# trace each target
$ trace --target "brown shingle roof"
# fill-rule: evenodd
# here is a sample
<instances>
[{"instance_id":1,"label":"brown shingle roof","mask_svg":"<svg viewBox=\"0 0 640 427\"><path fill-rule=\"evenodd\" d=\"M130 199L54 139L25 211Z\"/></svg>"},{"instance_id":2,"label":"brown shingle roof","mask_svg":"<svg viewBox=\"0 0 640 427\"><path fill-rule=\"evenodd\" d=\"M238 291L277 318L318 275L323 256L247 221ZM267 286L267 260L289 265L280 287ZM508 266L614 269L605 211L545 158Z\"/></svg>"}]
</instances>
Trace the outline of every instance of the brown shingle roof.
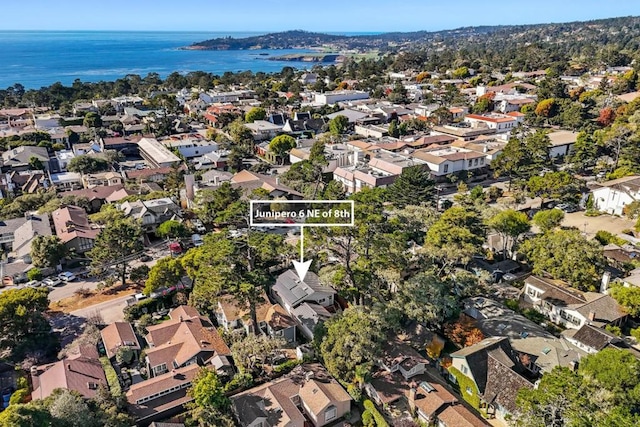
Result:
<instances>
[{"instance_id":1,"label":"brown shingle roof","mask_svg":"<svg viewBox=\"0 0 640 427\"><path fill-rule=\"evenodd\" d=\"M427 415L431 416L444 406L448 404L455 404L459 400L442 385L435 382L429 382L427 383L431 390L427 390L420 385L416 388L416 396L414 402L415 406Z\"/></svg>"},{"instance_id":2,"label":"brown shingle roof","mask_svg":"<svg viewBox=\"0 0 640 427\"><path fill-rule=\"evenodd\" d=\"M67 243L76 238L82 238L94 240L100 232L99 228L90 225L86 211L82 208L75 206L67 206L55 210L52 214L56 234L63 243Z\"/></svg>"},{"instance_id":3,"label":"brown shingle roof","mask_svg":"<svg viewBox=\"0 0 640 427\"><path fill-rule=\"evenodd\" d=\"M178 386L189 384L196 376L201 367L196 364L177 369L141 382L133 385L126 394L127 399L129 403L133 404L142 399L172 388Z\"/></svg>"},{"instance_id":4,"label":"brown shingle roof","mask_svg":"<svg viewBox=\"0 0 640 427\"><path fill-rule=\"evenodd\" d=\"M86 398L91 398L95 397L98 384L107 385L106 377L100 361L96 358L88 358L82 353L74 358L69 358L50 364L37 367L39 375L32 375L33 387L32 397L35 399L42 399L48 397L56 388L63 388L76 391Z\"/></svg>"},{"instance_id":5,"label":"brown shingle roof","mask_svg":"<svg viewBox=\"0 0 640 427\"><path fill-rule=\"evenodd\" d=\"M148 332L147 340L153 347L146 352L152 367L165 363L168 368L172 366L174 361L179 366L199 355L207 359L214 354L226 356L232 354L208 318L199 315L197 311L191 307L181 306L170 312L171 320L147 328Z\"/></svg>"},{"instance_id":6,"label":"brown shingle roof","mask_svg":"<svg viewBox=\"0 0 640 427\"><path fill-rule=\"evenodd\" d=\"M437 418L444 424L444 427L488 427L490 425L465 407L461 405L455 405L447 407Z\"/></svg>"},{"instance_id":7,"label":"brown shingle roof","mask_svg":"<svg viewBox=\"0 0 640 427\"><path fill-rule=\"evenodd\" d=\"M119 347L123 346L127 346L135 350L140 350L141 348L140 344L136 336L130 323L126 322L115 322L100 331L103 343L104 343L106 353L109 358L114 357Z\"/></svg>"},{"instance_id":8,"label":"brown shingle roof","mask_svg":"<svg viewBox=\"0 0 640 427\"><path fill-rule=\"evenodd\" d=\"M600 328L585 324L573 334L573 339L594 349L600 351L612 342L616 342L620 340L620 338Z\"/></svg>"}]
</instances>

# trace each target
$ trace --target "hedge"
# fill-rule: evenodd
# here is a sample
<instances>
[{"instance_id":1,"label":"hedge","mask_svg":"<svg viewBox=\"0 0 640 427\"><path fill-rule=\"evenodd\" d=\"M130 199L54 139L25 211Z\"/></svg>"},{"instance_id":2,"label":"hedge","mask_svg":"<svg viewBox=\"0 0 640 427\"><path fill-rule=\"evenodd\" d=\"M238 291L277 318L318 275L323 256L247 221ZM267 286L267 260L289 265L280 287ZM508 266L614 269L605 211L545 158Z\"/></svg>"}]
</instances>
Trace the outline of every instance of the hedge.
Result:
<instances>
[{"instance_id":1,"label":"hedge","mask_svg":"<svg viewBox=\"0 0 640 427\"><path fill-rule=\"evenodd\" d=\"M383 416L378 410L375 405L372 401L367 399L363 402L364 407L371 415L375 421L377 427L389 427L388 423Z\"/></svg>"},{"instance_id":2,"label":"hedge","mask_svg":"<svg viewBox=\"0 0 640 427\"><path fill-rule=\"evenodd\" d=\"M119 378L115 370L106 356L100 357L100 361L103 367L105 374L111 393L115 397L122 395L122 391Z\"/></svg>"}]
</instances>

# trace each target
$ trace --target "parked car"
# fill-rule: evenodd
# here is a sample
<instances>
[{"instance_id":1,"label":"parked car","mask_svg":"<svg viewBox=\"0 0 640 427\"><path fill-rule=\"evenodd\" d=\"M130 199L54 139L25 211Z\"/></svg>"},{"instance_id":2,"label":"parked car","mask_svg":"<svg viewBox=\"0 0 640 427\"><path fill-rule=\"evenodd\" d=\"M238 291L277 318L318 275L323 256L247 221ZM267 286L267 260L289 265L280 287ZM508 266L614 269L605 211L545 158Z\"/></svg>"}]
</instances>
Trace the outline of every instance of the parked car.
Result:
<instances>
[{"instance_id":1,"label":"parked car","mask_svg":"<svg viewBox=\"0 0 640 427\"><path fill-rule=\"evenodd\" d=\"M560 203L562 204L558 204L555 208L561 210L566 213L572 213L577 211L579 209L576 205L568 203Z\"/></svg>"},{"instance_id":2,"label":"parked car","mask_svg":"<svg viewBox=\"0 0 640 427\"><path fill-rule=\"evenodd\" d=\"M27 287L32 287L34 288L42 286L42 283L38 281L34 280L28 282L24 285Z\"/></svg>"},{"instance_id":3,"label":"parked car","mask_svg":"<svg viewBox=\"0 0 640 427\"><path fill-rule=\"evenodd\" d=\"M192 242L195 247L198 247L203 245L204 243L201 235L199 234L193 234L191 237Z\"/></svg>"},{"instance_id":4,"label":"parked car","mask_svg":"<svg viewBox=\"0 0 640 427\"><path fill-rule=\"evenodd\" d=\"M138 259L142 262L148 262L153 260L153 259L150 255L146 254L144 254Z\"/></svg>"},{"instance_id":5,"label":"parked car","mask_svg":"<svg viewBox=\"0 0 640 427\"><path fill-rule=\"evenodd\" d=\"M66 282L68 282L72 281L76 279L76 277L73 273L66 271L68 272L63 272L58 275L58 278Z\"/></svg>"},{"instance_id":6,"label":"parked car","mask_svg":"<svg viewBox=\"0 0 640 427\"><path fill-rule=\"evenodd\" d=\"M59 278L54 276L55 277L45 278L43 281L43 283L47 286L51 287L55 287L60 285L63 283Z\"/></svg>"},{"instance_id":7,"label":"parked car","mask_svg":"<svg viewBox=\"0 0 640 427\"><path fill-rule=\"evenodd\" d=\"M206 228L205 228L203 223L199 219L195 219L191 221L191 222L196 231L200 233L204 233L206 232Z\"/></svg>"}]
</instances>

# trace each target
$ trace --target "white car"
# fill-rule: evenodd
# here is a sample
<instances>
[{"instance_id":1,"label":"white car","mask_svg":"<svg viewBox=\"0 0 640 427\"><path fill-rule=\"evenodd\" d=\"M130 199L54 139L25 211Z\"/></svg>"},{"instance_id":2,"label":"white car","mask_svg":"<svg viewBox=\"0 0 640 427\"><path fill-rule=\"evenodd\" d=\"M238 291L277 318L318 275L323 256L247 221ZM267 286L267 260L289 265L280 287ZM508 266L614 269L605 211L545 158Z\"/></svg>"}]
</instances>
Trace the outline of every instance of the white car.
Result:
<instances>
[{"instance_id":1,"label":"white car","mask_svg":"<svg viewBox=\"0 0 640 427\"><path fill-rule=\"evenodd\" d=\"M41 282L34 280L28 282L24 285L27 287L31 287L35 288L40 286L42 285Z\"/></svg>"},{"instance_id":2,"label":"white car","mask_svg":"<svg viewBox=\"0 0 640 427\"><path fill-rule=\"evenodd\" d=\"M76 277L73 273L69 272L63 272L58 275L58 277L59 279L65 281L65 282L69 282L72 281L76 279Z\"/></svg>"},{"instance_id":3,"label":"white car","mask_svg":"<svg viewBox=\"0 0 640 427\"><path fill-rule=\"evenodd\" d=\"M203 223L199 219L196 219L192 220L192 222L193 227L200 233L206 233L206 228L205 228Z\"/></svg>"},{"instance_id":4,"label":"white car","mask_svg":"<svg viewBox=\"0 0 640 427\"><path fill-rule=\"evenodd\" d=\"M63 283L62 282L59 278L54 276L55 277L45 278L43 281L43 282L46 286L53 287L58 286Z\"/></svg>"}]
</instances>

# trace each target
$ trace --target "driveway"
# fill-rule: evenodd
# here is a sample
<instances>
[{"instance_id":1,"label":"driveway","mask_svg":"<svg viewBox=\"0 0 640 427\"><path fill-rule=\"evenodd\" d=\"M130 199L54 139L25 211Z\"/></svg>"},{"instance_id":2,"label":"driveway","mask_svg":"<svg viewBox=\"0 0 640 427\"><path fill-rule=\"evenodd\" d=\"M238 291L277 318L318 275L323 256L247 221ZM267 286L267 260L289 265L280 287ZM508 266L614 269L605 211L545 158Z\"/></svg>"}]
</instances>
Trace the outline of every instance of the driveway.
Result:
<instances>
[{"instance_id":1,"label":"driveway","mask_svg":"<svg viewBox=\"0 0 640 427\"><path fill-rule=\"evenodd\" d=\"M603 215L592 217L585 216L583 212L566 213L562 225L566 227L575 227L587 235L588 238L593 238L598 230L604 230L616 235L621 233L624 229L633 229L635 225L634 221L624 218L607 215Z\"/></svg>"}]
</instances>

